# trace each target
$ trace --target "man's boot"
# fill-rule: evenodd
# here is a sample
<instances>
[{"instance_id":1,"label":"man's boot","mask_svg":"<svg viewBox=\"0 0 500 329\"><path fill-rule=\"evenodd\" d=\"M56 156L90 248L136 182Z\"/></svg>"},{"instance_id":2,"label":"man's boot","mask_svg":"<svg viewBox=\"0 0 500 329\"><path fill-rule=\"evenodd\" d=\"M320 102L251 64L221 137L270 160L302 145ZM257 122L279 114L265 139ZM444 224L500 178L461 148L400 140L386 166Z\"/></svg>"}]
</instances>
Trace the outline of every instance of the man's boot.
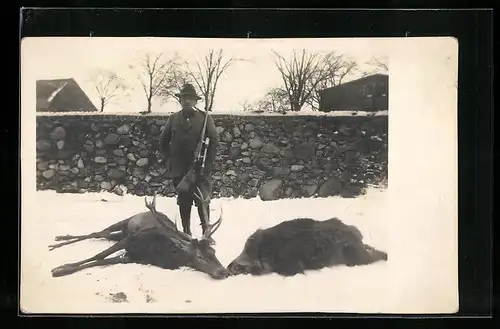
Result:
<instances>
[{"instance_id":1,"label":"man's boot","mask_svg":"<svg viewBox=\"0 0 500 329\"><path fill-rule=\"evenodd\" d=\"M203 209L201 205L200 205L196 208L198 208L198 212L200 219L201 223L200 224L202 228L202 232L204 235L207 228L206 224L210 222L210 216L209 207L207 206L204 207L207 209L206 214L207 214L206 223L203 218L204 214L203 213Z\"/></svg>"},{"instance_id":2,"label":"man's boot","mask_svg":"<svg viewBox=\"0 0 500 329\"><path fill-rule=\"evenodd\" d=\"M190 225L191 209L191 205L187 206L188 205L180 205L179 207L182 224L184 233L191 235Z\"/></svg>"}]
</instances>

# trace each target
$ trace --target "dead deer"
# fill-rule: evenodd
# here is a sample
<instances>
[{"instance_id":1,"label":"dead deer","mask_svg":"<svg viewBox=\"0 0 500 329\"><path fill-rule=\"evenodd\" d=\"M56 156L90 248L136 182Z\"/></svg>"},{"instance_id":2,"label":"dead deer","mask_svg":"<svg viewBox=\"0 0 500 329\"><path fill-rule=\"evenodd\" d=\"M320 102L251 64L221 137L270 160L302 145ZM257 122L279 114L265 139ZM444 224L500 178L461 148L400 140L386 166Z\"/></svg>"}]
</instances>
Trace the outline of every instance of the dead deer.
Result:
<instances>
[{"instance_id":1,"label":"dead deer","mask_svg":"<svg viewBox=\"0 0 500 329\"><path fill-rule=\"evenodd\" d=\"M200 240L194 238L177 229L176 225L163 213L156 211L156 197L155 195L150 203L145 197L145 203L149 211L142 212L112 225L101 231L79 236L66 235L55 237L56 241L69 240L61 243L49 246L50 250L87 239L98 238L117 241L113 246L90 258L78 262L66 264L53 269L52 276L57 277L71 274L86 268L105 265L130 263L147 264L166 269L177 269L184 266L206 273L215 279L223 279L228 276L228 272L215 255L213 235L220 226L222 221L222 206L219 219L215 223L208 225L207 230ZM120 256L105 258L121 250L125 250L125 254Z\"/></svg>"}]
</instances>

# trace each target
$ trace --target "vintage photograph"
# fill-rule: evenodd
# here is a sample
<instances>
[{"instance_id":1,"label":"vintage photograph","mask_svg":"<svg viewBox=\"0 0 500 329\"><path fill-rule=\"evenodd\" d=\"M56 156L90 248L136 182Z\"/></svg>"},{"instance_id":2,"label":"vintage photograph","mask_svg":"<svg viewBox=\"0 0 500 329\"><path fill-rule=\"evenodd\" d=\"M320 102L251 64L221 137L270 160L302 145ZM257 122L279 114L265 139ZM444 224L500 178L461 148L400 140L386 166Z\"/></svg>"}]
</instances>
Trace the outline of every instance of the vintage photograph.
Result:
<instances>
[{"instance_id":1,"label":"vintage photograph","mask_svg":"<svg viewBox=\"0 0 500 329\"><path fill-rule=\"evenodd\" d=\"M389 126L393 94L391 50L379 39L275 39L91 38L35 38L22 40L23 79L28 86L23 92L29 108L23 108L23 115L30 116L30 125L33 150L23 160L31 179L30 213L23 214L21 240L21 309L25 312L74 313L130 312L170 313L321 312L382 313L386 293L392 252L388 217L392 178L389 183Z\"/></svg>"}]
</instances>

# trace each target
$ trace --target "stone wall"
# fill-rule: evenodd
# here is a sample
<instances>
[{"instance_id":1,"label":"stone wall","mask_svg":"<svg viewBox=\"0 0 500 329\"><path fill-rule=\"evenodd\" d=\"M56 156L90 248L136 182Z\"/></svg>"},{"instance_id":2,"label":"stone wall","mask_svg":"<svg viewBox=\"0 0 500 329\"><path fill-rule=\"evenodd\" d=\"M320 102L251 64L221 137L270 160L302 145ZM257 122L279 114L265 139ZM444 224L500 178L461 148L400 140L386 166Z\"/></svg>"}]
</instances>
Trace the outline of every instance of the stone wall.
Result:
<instances>
[{"instance_id":1,"label":"stone wall","mask_svg":"<svg viewBox=\"0 0 500 329\"><path fill-rule=\"evenodd\" d=\"M386 182L387 176L388 140L388 116L337 117L295 116L234 116L213 114L222 142L213 173L214 191L213 197L253 197L258 195L265 200L286 198L339 195L345 197L353 197L362 193L368 184L377 185ZM77 116L37 116L37 189L42 190L51 189L60 192L80 193L107 190L118 194L129 193L141 196L155 192L161 195L174 196L174 189L161 163L161 156L158 152L158 140L161 128L166 121L167 116L85 115Z\"/></svg>"}]
</instances>

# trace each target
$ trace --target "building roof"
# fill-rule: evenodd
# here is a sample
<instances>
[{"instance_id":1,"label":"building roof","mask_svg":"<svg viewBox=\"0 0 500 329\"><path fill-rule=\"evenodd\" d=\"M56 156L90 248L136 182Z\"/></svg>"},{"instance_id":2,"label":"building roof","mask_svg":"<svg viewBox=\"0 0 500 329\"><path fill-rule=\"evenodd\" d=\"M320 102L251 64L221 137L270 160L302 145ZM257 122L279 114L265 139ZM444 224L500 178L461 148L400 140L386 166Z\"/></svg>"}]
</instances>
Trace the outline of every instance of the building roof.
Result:
<instances>
[{"instance_id":1,"label":"building roof","mask_svg":"<svg viewBox=\"0 0 500 329\"><path fill-rule=\"evenodd\" d=\"M352 84L357 84L363 82L363 81L372 79L378 77L387 77L389 76L387 74L377 73L374 74L368 75L364 77L363 77L353 80L331 87L321 90L321 92L334 89L338 87L344 86Z\"/></svg>"},{"instance_id":2,"label":"building roof","mask_svg":"<svg viewBox=\"0 0 500 329\"><path fill-rule=\"evenodd\" d=\"M65 102L72 104L70 110L77 110L96 111L97 109L85 93L73 78L68 78L64 79L36 80L36 87L37 109L46 110L51 110L50 104L59 93L64 97L64 93L60 93L68 86L71 86L74 93L76 91L77 95L74 95L65 97Z\"/></svg>"}]
</instances>

